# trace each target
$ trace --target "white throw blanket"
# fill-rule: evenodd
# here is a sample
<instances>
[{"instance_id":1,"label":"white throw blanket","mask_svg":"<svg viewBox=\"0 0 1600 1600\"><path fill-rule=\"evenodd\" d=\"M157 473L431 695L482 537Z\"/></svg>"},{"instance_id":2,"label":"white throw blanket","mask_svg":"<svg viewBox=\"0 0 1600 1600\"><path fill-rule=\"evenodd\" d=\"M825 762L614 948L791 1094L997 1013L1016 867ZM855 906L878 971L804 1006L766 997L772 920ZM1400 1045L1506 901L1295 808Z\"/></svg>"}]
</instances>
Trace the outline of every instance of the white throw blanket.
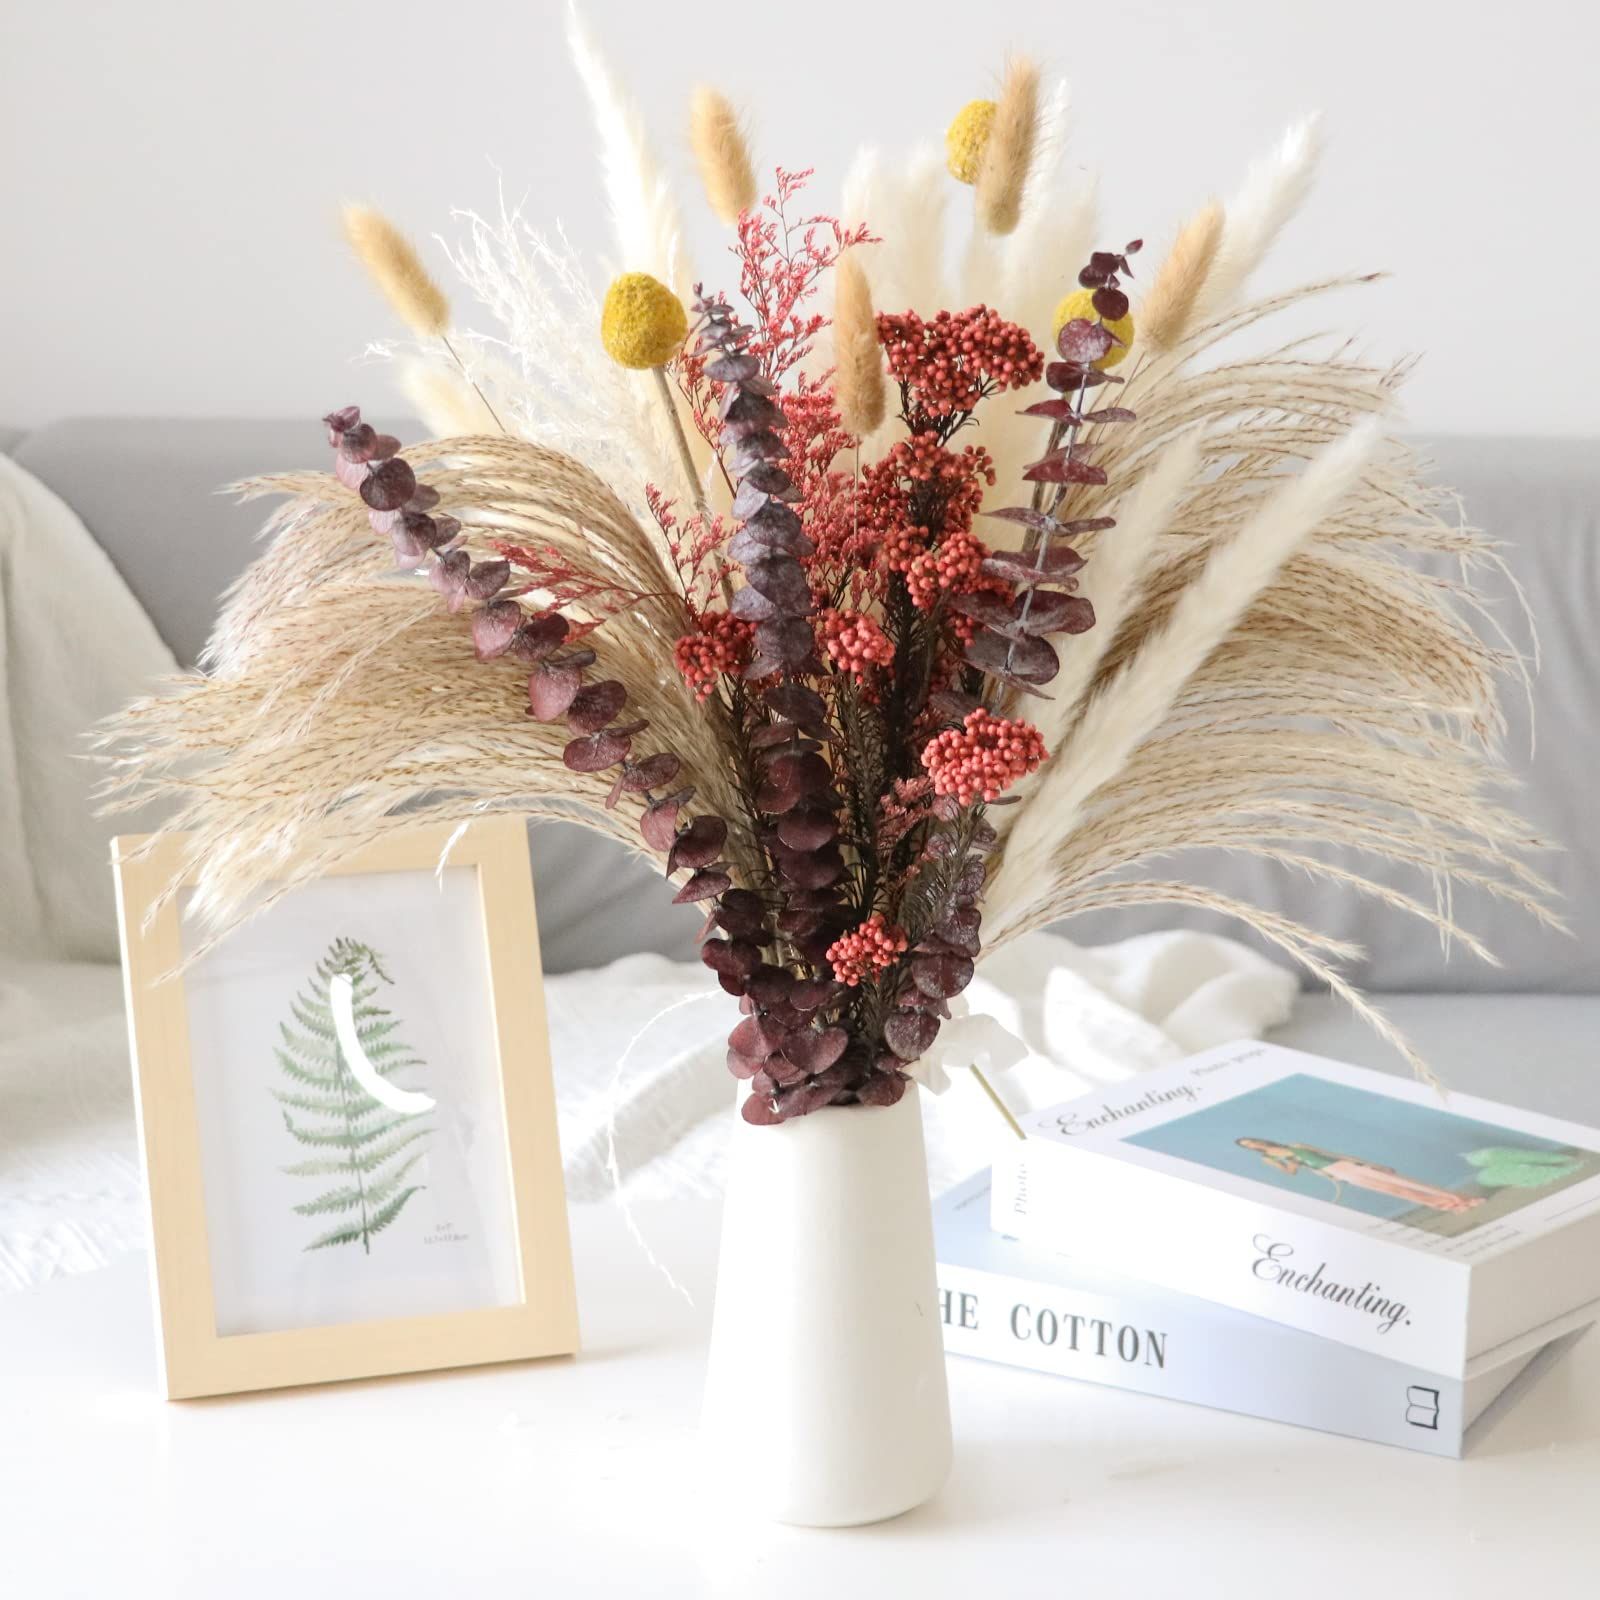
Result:
<instances>
[{"instance_id":1,"label":"white throw blanket","mask_svg":"<svg viewBox=\"0 0 1600 1600\"><path fill-rule=\"evenodd\" d=\"M89 816L93 768L81 758L83 731L174 664L146 616L74 513L15 464L0 456L0 615L8 722L0 726L0 1291L97 1266L146 1239L118 969L106 843L116 829ZM721 1149L735 1094L723 1060L735 1006L703 967L636 955L603 969L549 979L547 993L568 1188L574 1202L606 1200L613 1190L610 1155L628 1194L715 1190L721 1183ZM1090 951L1039 933L987 959L965 998L1025 1041L1031 1054L995 1085L1014 1109L1036 1106L1231 1038L1255 1035L1287 1018L1295 989L1293 977L1232 940L1175 932ZM924 1097L933 1183L940 1188L985 1164L999 1140L1013 1135L958 1068L949 1094Z\"/></svg>"},{"instance_id":2,"label":"white throw blanket","mask_svg":"<svg viewBox=\"0 0 1600 1600\"><path fill-rule=\"evenodd\" d=\"M171 654L103 551L70 508L30 474L0 453L0 681L7 713L0 725L0 954L35 960L116 960L117 950L108 844L113 833L140 831L137 816L114 823L93 818L91 792L99 774L86 757L85 732L154 679L177 670Z\"/></svg>"}]
</instances>

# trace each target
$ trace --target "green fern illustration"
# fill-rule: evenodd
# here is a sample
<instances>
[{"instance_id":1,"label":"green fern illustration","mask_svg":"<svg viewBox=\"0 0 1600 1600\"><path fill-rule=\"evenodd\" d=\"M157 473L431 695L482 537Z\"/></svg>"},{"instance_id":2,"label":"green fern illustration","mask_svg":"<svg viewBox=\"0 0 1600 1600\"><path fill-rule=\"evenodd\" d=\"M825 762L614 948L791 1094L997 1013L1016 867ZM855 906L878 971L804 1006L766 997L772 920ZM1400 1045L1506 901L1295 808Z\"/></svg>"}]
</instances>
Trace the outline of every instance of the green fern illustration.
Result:
<instances>
[{"instance_id":1,"label":"green fern illustration","mask_svg":"<svg viewBox=\"0 0 1600 1600\"><path fill-rule=\"evenodd\" d=\"M305 988L291 1003L292 1022L280 1023L280 1043L273 1048L279 1066L292 1088L273 1088L288 1134L313 1154L280 1170L291 1176L313 1178L339 1177L347 1180L292 1209L306 1217L338 1216L342 1221L303 1247L307 1251L357 1242L370 1254L372 1237L386 1229L423 1185L405 1181L426 1152L425 1139L434 1130L428 1116L392 1111L368 1094L352 1073L338 1041L330 1001L330 984L337 974L351 978L355 1031L372 1069L385 1079L427 1064L396 1036L400 1021L374 1001L381 986L393 984L376 951L354 939L335 938Z\"/></svg>"}]
</instances>

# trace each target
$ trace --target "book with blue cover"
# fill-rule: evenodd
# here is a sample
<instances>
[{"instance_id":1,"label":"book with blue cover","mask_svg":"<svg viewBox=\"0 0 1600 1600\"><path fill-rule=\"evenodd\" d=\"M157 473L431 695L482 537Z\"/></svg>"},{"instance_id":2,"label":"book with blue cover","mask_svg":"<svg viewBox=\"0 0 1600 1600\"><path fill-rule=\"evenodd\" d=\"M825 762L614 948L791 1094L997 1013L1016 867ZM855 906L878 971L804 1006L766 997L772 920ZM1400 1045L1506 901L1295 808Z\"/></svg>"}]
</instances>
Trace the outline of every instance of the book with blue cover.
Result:
<instances>
[{"instance_id":1,"label":"book with blue cover","mask_svg":"<svg viewBox=\"0 0 1600 1600\"><path fill-rule=\"evenodd\" d=\"M989 1226L990 1175L985 1171L948 1192L934 1206L940 1309L947 1352L1451 1457L1460 1456L1475 1436L1588 1330L1586 1324L1463 1379L1398 1362L1221 1305L1106 1272L996 1234Z\"/></svg>"}]
</instances>

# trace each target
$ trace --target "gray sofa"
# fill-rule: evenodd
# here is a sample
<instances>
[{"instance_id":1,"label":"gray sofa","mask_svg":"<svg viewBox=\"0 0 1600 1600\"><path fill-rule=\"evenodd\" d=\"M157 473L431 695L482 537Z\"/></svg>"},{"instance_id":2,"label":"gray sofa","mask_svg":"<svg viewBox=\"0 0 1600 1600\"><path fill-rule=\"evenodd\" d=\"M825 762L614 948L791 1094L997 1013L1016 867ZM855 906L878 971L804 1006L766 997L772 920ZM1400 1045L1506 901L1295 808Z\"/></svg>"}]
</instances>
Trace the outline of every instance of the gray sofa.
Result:
<instances>
[{"instance_id":1,"label":"gray sofa","mask_svg":"<svg viewBox=\"0 0 1600 1600\"><path fill-rule=\"evenodd\" d=\"M1354 975L1424 1045L1460 1088L1482 1087L1506 1047L1587 1065L1600 1041L1600 852L1596 846L1594 771L1600 731L1600 456L1587 441L1443 437L1419 442L1442 480L1460 490L1468 519L1506 541L1509 565L1538 619L1542 665L1529 706L1508 689L1508 756L1524 787L1516 800L1535 827L1566 846L1544 865L1562 890L1574 937L1555 935L1479 896L1457 896L1456 916L1487 937L1504 964L1496 969L1444 951L1425 927L1350 894L1235 858L1184 864L1186 869L1364 947L1368 956ZM322 462L326 448L315 418L298 421L67 420L27 432L0 430L0 446L77 510L180 660L192 661L208 633L219 593L251 558L263 508L237 505L217 490L248 473ZM651 870L580 830L549 825L534 837L542 941L551 970L598 964L637 948L688 957L698 916L671 908ZM1384 1054L1327 996L1308 995L1286 1039L1371 1061ZM1067 930L1079 942L1096 942L1175 921L1224 926L1173 914L1086 919ZM1524 647L1529 637L1508 583L1495 588L1497 617ZM1539 736L1530 750L1530 709Z\"/></svg>"}]
</instances>

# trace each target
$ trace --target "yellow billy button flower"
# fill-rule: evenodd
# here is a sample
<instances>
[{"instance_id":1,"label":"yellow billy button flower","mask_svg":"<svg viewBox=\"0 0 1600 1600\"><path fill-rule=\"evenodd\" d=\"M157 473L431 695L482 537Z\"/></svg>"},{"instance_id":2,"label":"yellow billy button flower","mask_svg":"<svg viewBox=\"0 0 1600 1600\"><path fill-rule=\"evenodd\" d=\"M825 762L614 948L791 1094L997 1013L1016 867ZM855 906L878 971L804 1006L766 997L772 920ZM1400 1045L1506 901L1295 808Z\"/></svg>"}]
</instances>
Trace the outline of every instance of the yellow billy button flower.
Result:
<instances>
[{"instance_id":1,"label":"yellow billy button flower","mask_svg":"<svg viewBox=\"0 0 1600 1600\"><path fill-rule=\"evenodd\" d=\"M997 111L996 101L975 100L968 103L950 123L946 133L947 169L958 181L970 185L975 183Z\"/></svg>"},{"instance_id":2,"label":"yellow billy button flower","mask_svg":"<svg viewBox=\"0 0 1600 1600\"><path fill-rule=\"evenodd\" d=\"M1114 366L1124 359L1134 341L1135 333L1134 320L1131 313L1114 320L1103 320L1093 305L1093 290L1081 288L1067 295L1056 308L1053 319L1052 338L1058 337L1062 329L1068 322L1076 320L1100 321L1119 343L1113 344L1106 354L1092 363L1094 368L1102 371Z\"/></svg>"},{"instance_id":3,"label":"yellow billy button flower","mask_svg":"<svg viewBox=\"0 0 1600 1600\"><path fill-rule=\"evenodd\" d=\"M660 368L676 354L687 336L688 324L685 308L675 293L648 273L627 273L615 279L608 289L601 312L601 339L608 354L622 366L633 369Z\"/></svg>"}]
</instances>

